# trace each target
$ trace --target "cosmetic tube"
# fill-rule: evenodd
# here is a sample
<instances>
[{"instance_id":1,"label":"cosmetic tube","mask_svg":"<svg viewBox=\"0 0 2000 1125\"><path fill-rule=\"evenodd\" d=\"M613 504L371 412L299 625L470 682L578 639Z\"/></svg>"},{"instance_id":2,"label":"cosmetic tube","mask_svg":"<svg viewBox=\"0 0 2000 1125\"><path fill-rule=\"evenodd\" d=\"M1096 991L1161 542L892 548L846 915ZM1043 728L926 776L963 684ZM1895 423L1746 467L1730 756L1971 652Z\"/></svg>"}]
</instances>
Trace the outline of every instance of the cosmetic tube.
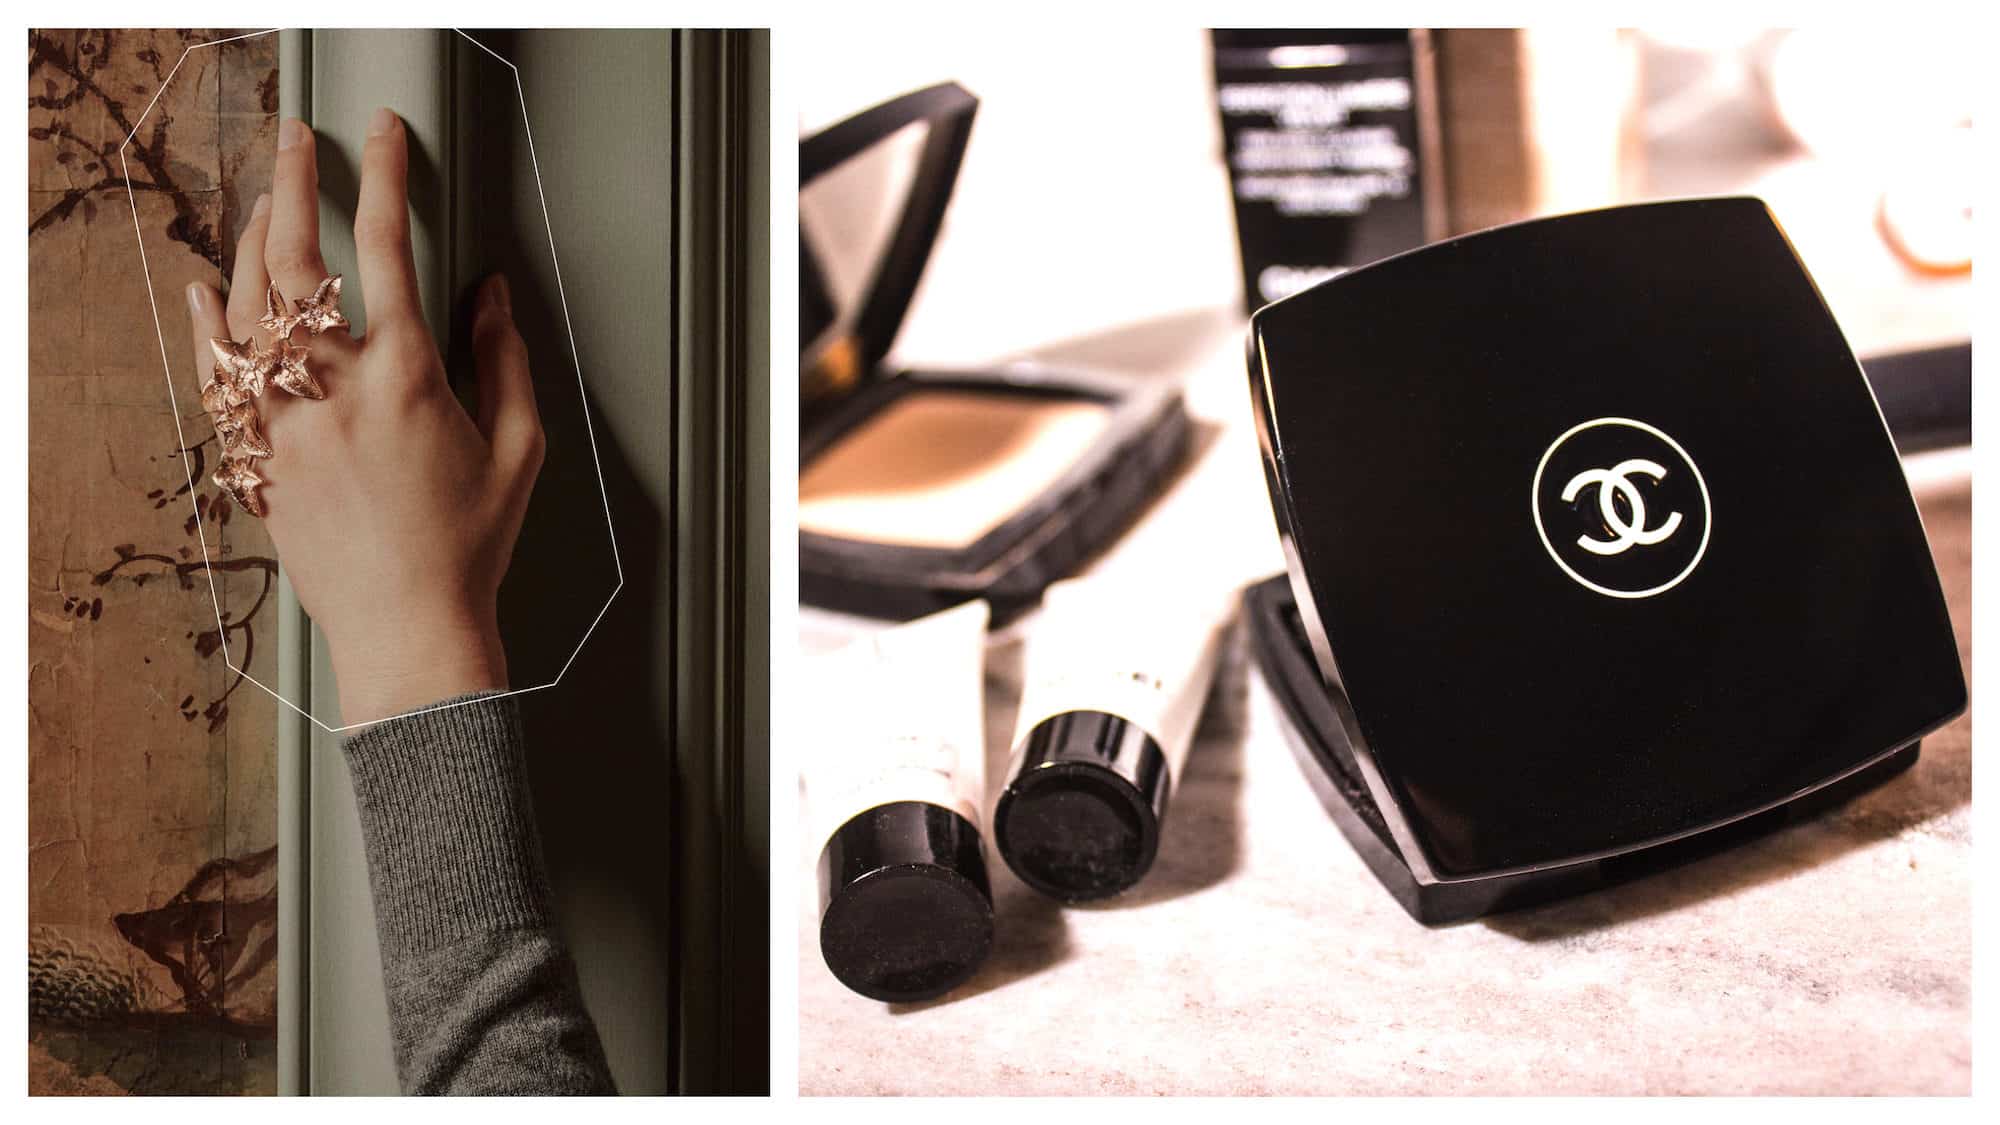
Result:
<instances>
[{"instance_id":1,"label":"cosmetic tube","mask_svg":"<svg viewBox=\"0 0 2000 1125\"><path fill-rule=\"evenodd\" d=\"M978 600L871 634L807 662L809 680L819 695L818 747L803 766L812 837L824 841L818 865L821 955L836 978L865 997L894 1002L933 999L974 974L992 947L993 912L980 826L984 790L983 657L989 606Z\"/></svg>"},{"instance_id":2,"label":"cosmetic tube","mask_svg":"<svg viewBox=\"0 0 2000 1125\"><path fill-rule=\"evenodd\" d=\"M1355 268L1443 235L1444 207L1438 177L1436 110L1429 33L1423 29L1221 29L1211 32L1217 102L1232 191L1248 311Z\"/></svg>"},{"instance_id":3,"label":"cosmetic tube","mask_svg":"<svg viewBox=\"0 0 2000 1125\"><path fill-rule=\"evenodd\" d=\"M1183 608L1133 598L1100 579L1053 584L1026 648L1024 693L1007 783L995 806L995 841L1008 866L1029 886L1064 903L1114 896L1141 881L1154 859L1171 792L1184 766L1215 670L1224 628L1237 603L1237 591L1189 600Z\"/></svg>"}]
</instances>

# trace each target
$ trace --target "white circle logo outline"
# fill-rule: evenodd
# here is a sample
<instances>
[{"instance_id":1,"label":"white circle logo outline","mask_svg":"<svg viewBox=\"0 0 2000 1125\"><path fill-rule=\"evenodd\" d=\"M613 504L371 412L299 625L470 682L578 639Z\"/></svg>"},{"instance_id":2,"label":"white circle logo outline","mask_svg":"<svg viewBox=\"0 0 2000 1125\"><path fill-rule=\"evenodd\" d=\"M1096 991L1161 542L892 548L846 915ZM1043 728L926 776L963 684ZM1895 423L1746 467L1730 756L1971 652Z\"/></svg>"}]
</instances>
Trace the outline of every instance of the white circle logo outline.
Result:
<instances>
[{"instance_id":1,"label":"white circle logo outline","mask_svg":"<svg viewBox=\"0 0 2000 1125\"><path fill-rule=\"evenodd\" d=\"M1696 462L1675 439L1650 424L1630 418L1608 416L1580 423L1563 432L1545 450L1537 464L1531 487L1531 515L1540 541L1549 556L1565 574L1584 587L1606 596L1622 599L1640 599L1657 595L1675 587L1690 575L1705 555L1712 530L1713 515L1711 499L1703 476ZM1675 577L1663 584L1640 591L1616 590L1591 581L1577 572L1556 552L1545 528L1540 508L1540 484L1549 459L1572 436L1587 429L1611 425L1627 426L1655 436L1673 449L1692 471L1701 496L1704 519L1701 539L1693 558Z\"/></svg>"}]
</instances>

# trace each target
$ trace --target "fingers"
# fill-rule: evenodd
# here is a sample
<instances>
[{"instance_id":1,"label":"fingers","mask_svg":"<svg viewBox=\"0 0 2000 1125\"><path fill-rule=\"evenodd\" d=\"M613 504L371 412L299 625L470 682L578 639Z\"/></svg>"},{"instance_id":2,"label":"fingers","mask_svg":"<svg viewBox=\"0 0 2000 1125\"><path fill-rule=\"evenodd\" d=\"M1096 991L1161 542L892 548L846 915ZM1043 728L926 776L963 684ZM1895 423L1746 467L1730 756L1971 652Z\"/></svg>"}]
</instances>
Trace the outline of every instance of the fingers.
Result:
<instances>
[{"instance_id":1,"label":"fingers","mask_svg":"<svg viewBox=\"0 0 2000 1125\"><path fill-rule=\"evenodd\" d=\"M222 299L213 287L204 282L195 282L187 287L186 294L189 310L193 351L198 385L207 381L216 363L210 340L217 338L232 338Z\"/></svg>"},{"instance_id":2,"label":"fingers","mask_svg":"<svg viewBox=\"0 0 2000 1125\"><path fill-rule=\"evenodd\" d=\"M318 225L318 186L315 147L312 131L296 118L282 121L272 188L272 201L264 258L269 274L289 300L308 295L327 274L320 251ZM262 296L257 297L261 312Z\"/></svg>"},{"instance_id":3,"label":"fingers","mask_svg":"<svg viewBox=\"0 0 2000 1125\"><path fill-rule=\"evenodd\" d=\"M510 292L503 276L495 274L483 283L476 304L472 338L478 375L478 425L490 444L496 463L515 480L531 484L541 465L544 442L525 345L513 321Z\"/></svg>"},{"instance_id":4,"label":"fingers","mask_svg":"<svg viewBox=\"0 0 2000 1125\"><path fill-rule=\"evenodd\" d=\"M360 189L354 231L358 266L367 305L368 327L371 333L421 322L421 305L412 255L407 190L407 136L402 122L387 108L376 110L362 156Z\"/></svg>"},{"instance_id":5,"label":"fingers","mask_svg":"<svg viewBox=\"0 0 2000 1125\"><path fill-rule=\"evenodd\" d=\"M259 196L253 207L251 218L238 240L235 265L227 303L227 319L231 339L247 339L264 311L268 276L264 260L267 236L270 224L271 196L267 193Z\"/></svg>"}]
</instances>

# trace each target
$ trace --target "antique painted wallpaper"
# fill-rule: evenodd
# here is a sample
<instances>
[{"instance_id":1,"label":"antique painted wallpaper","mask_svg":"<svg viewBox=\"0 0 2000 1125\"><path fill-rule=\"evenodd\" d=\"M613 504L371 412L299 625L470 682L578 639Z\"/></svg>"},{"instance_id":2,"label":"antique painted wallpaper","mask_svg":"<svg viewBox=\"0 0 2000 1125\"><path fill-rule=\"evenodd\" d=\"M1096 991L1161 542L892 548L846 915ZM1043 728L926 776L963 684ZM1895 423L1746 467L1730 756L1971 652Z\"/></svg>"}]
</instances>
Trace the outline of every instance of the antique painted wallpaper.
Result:
<instances>
[{"instance_id":1,"label":"antique painted wallpaper","mask_svg":"<svg viewBox=\"0 0 2000 1125\"><path fill-rule=\"evenodd\" d=\"M191 280L226 276L238 231L268 180L278 101L275 35L192 51L167 83L187 46L229 36L223 31L29 31L30 458L29 463L29 1090L38 1093L261 1093L275 1088L276 820L275 700L226 666L216 604L231 656L267 683L275 674L277 564L263 532L206 479L215 441L197 402L184 393L178 408L195 481L190 491L136 240L143 239L177 387L198 385L181 290ZM137 228L118 151L125 139Z\"/></svg>"}]
</instances>

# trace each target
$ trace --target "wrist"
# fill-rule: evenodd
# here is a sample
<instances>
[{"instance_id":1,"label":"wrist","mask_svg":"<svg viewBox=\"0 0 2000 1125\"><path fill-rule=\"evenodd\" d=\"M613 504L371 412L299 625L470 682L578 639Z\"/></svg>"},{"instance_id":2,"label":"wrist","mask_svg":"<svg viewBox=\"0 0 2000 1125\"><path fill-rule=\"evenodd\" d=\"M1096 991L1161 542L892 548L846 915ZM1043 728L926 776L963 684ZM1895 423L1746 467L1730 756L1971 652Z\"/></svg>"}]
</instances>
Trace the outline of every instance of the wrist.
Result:
<instances>
[{"instance_id":1,"label":"wrist","mask_svg":"<svg viewBox=\"0 0 2000 1125\"><path fill-rule=\"evenodd\" d=\"M409 618L341 631L326 629L344 724L374 721L404 714L461 694L508 688L506 661L496 622L491 615L451 614L420 618Z\"/></svg>"}]
</instances>

